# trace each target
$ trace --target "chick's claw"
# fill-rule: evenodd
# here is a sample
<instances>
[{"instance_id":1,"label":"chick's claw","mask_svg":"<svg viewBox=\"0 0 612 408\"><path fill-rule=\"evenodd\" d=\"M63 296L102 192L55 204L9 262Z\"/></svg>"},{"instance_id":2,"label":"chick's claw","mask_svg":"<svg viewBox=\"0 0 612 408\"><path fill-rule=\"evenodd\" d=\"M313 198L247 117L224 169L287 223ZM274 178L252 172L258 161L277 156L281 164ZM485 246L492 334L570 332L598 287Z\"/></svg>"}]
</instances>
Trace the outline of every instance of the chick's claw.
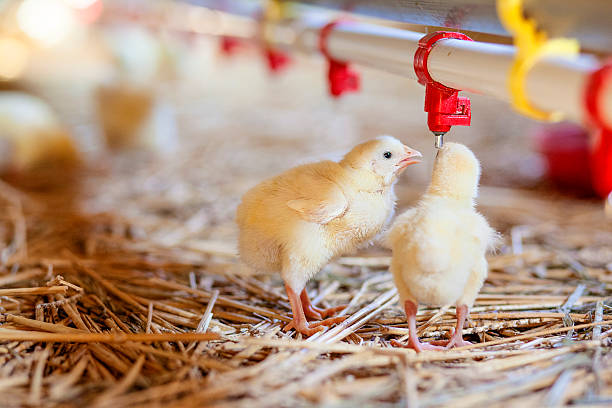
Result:
<instances>
[{"instance_id":1,"label":"chick's claw","mask_svg":"<svg viewBox=\"0 0 612 408\"><path fill-rule=\"evenodd\" d=\"M334 315L338 312L344 310L348 305L344 305L325 309L318 308L312 305L304 305L304 312L306 317L311 319L320 320Z\"/></svg>"},{"instance_id":2,"label":"chick's claw","mask_svg":"<svg viewBox=\"0 0 612 408\"><path fill-rule=\"evenodd\" d=\"M311 306L312 307L304 307L304 313L306 318L310 320L319 320L323 319L321 312L323 312L319 309L315 308Z\"/></svg>"},{"instance_id":3,"label":"chick's claw","mask_svg":"<svg viewBox=\"0 0 612 408\"><path fill-rule=\"evenodd\" d=\"M312 322L310 323L310 327L314 327L329 326L343 322L349 316L337 316L339 317L326 318L328 319Z\"/></svg>"},{"instance_id":4,"label":"chick's claw","mask_svg":"<svg viewBox=\"0 0 612 408\"><path fill-rule=\"evenodd\" d=\"M328 317L332 316L341 311L342 311L347 308L348 305L342 305L338 306L325 309L323 309L320 311L323 317Z\"/></svg>"},{"instance_id":5,"label":"chick's claw","mask_svg":"<svg viewBox=\"0 0 612 408\"><path fill-rule=\"evenodd\" d=\"M298 332L306 336L310 336L320 331L324 331L324 326L329 326L343 322L348 316L338 316L340 317L335 317L308 323L309 322L300 322L296 324L294 319L283 328L284 332L294 329Z\"/></svg>"}]
</instances>

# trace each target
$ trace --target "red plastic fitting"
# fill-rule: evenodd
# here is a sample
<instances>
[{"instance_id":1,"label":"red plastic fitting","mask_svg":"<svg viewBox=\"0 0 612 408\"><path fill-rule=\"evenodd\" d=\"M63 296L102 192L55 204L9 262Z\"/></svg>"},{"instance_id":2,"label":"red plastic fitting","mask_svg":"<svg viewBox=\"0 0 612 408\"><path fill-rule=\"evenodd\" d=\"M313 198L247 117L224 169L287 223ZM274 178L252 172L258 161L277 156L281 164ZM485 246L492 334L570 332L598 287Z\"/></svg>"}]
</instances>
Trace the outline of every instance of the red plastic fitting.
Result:
<instances>
[{"instance_id":1,"label":"red plastic fitting","mask_svg":"<svg viewBox=\"0 0 612 408\"><path fill-rule=\"evenodd\" d=\"M474 41L464 34L456 32L447 32L441 31L428 34L419 40L417 52L416 50L414 57L414 69L420 84L425 85L425 104L424 111L428 113L428 126L431 131L435 133L445 133L449 131L453 125L469 126L471 122L471 107L469 98L457 96L460 90L447 87L434 80L429 73L428 68L428 58L431 51L438 40L451 38L470 41Z\"/></svg>"},{"instance_id":2,"label":"red plastic fitting","mask_svg":"<svg viewBox=\"0 0 612 408\"><path fill-rule=\"evenodd\" d=\"M258 35L258 40L262 48L262 53L265 59L268 70L272 75L278 75L290 65L292 61L291 57L286 53L280 49L278 49L266 41L264 31L265 31L266 21L263 11L258 11L254 18L259 22Z\"/></svg>"},{"instance_id":3,"label":"red plastic fitting","mask_svg":"<svg viewBox=\"0 0 612 408\"><path fill-rule=\"evenodd\" d=\"M243 46L243 44L238 38L227 36L222 36L220 42L220 50L223 55L227 56L231 56L237 52L237 50Z\"/></svg>"},{"instance_id":4,"label":"red plastic fitting","mask_svg":"<svg viewBox=\"0 0 612 408\"><path fill-rule=\"evenodd\" d=\"M360 77L358 73L351 69L348 62L336 60L329 53L327 47L327 39L329 35L339 23L350 21L346 19L337 19L330 22L321 28L319 36L319 49L328 62L328 77L329 91L332 96L336 98L347 92L354 92L359 90L360 86Z\"/></svg>"},{"instance_id":5,"label":"red plastic fitting","mask_svg":"<svg viewBox=\"0 0 612 408\"><path fill-rule=\"evenodd\" d=\"M272 47L268 47L264 49L264 53L267 63L270 72L274 74L278 74L288 67L291 62L291 57L285 53Z\"/></svg>"},{"instance_id":6,"label":"red plastic fitting","mask_svg":"<svg viewBox=\"0 0 612 408\"><path fill-rule=\"evenodd\" d=\"M596 126L609 132L612 132L612 128L606 124L602 117L600 97L603 86L612 76L612 60L591 73L586 83L584 96L585 107L589 120Z\"/></svg>"},{"instance_id":7,"label":"red plastic fitting","mask_svg":"<svg viewBox=\"0 0 612 408\"><path fill-rule=\"evenodd\" d=\"M594 189L601 197L605 197L612 192L612 129L604 120L602 116L601 95L604 85L608 81L612 81L612 62L608 62L591 74L588 79L586 84L584 96L585 109L589 120L596 128L596 135L597 139L591 151L591 173Z\"/></svg>"}]
</instances>

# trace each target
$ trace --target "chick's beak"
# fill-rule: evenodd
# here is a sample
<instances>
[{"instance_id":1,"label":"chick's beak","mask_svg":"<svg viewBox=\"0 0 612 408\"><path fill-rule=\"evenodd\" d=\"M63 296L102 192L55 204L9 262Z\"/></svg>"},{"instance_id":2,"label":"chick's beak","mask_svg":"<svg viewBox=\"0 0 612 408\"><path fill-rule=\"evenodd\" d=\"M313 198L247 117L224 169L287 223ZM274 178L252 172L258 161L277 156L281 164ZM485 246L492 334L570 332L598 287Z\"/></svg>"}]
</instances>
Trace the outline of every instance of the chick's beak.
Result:
<instances>
[{"instance_id":1,"label":"chick's beak","mask_svg":"<svg viewBox=\"0 0 612 408\"><path fill-rule=\"evenodd\" d=\"M400 168L401 169L403 169L410 165L418 163L422 162L420 161L422 160L418 159L423 157L421 153L418 151L410 148L406 146L404 146L404 148L406 156L399 162Z\"/></svg>"}]
</instances>

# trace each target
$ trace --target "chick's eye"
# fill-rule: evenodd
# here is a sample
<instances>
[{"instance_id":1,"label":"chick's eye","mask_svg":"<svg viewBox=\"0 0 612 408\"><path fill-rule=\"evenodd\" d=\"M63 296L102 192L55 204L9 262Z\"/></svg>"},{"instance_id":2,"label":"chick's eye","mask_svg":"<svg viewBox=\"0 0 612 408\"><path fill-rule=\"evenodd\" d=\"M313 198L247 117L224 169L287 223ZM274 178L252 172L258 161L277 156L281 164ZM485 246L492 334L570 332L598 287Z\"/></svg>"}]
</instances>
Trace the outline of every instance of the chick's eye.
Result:
<instances>
[{"instance_id":1,"label":"chick's eye","mask_svg":"<svg viewBox=\"0 0 612 408\"><path fill-rule=\"evenodd\" d=\"M387 159L390 159L392 157L392 153L388 151L387 151L383 153L383 157Z\"/></svg>"}]
</instances>

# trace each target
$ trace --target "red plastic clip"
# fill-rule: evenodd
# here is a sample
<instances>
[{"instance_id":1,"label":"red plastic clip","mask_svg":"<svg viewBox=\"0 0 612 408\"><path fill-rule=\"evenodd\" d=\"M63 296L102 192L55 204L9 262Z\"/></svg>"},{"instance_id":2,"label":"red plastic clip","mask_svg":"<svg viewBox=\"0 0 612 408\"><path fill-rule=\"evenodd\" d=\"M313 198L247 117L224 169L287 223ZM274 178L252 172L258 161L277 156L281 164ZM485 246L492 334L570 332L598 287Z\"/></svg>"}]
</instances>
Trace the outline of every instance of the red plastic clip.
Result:
<instances>
[{"instance_id":1,"label":"red plastic clip","mask_svg":"<svg viewBox=\"0 0 612 408\"><path fill-rule=\"evenodd\" d=\"M259 11L256 15L255 19L259 22L259 26L257 36L259 42L270 73L275 74L279 74L289 66L292 60L288 54L279 49L274 47L267 37L266 32L266 27L269 23L265 11ZM274 4L272 1L270 5Z\"/></svg>"},{"instance_id":2,"label":"red plastic clip","mask_svg":"<svg viewBox=\"0 0 612 408\"><path fill-rule=\"evenodd\" d=\"M220 42L220 50L223 55L228 56L234 55L238 49L242 47L243 44L238 38L226 36L222 36Z\"/></svg>"},{"instance_id":3,"label":"red plastic clip","mask_svg":"<svg viewBox=\"0 0 612 408\"><path fill-rule=\"evenodd\" d=\"M473 40L462 33L454 32L436 32L424 36L419 42L418 47L414 57L414 69L419 82L426 87L425 100L425 106L424 110L428 113L428 125L430 130L435 133L447 133L453 125L469 126L471 122L471 107L469 98L457 96L460 90L447 87L433 80L428 71L428 58L431 51L436 42L442 39L450 38L471 41Z\"/></svg>"},{"instance_id":4,"label":"red plastic clip","mask_svg":"<svg viewBox=\"0 0 612 408\"><path fill-rule=\"evenodd\" d=\"M354 92L359 90L360 86L360 77L358 73L351 69L348 62L336 60L329 53L327 47L327 38L337 24L348 21L345 19L337 19L330 22L321 28L319 38L319 50L324 55L328 62L328 77L329 91L332 96L336 98L347 92Z\"/></svg>"},{"instance_id":5,"label":"red plastic clip","mask_svg":"<svg viewBox=\"0 0 612 408\"><path fill-rule=\"evenodd\" d=\"M276 49L268 47L264 51L267 62L269 68L272 73L279 73L285 69L291 62L291 58L285 53Z\"/></svg>"},{"instance_id":6,"label":"red plastic clip","mask_svg":"<svg viewBox=\"0 0 612 408\"><path fill-rule=\"evenodd\" d=\"M612 128L603 121L600 100L601 92L605 83L612 78L612 61L603 65L598 69L591 73L587 81L585 88L585 107L590 121L597 127L605 130L608 132L612 132Z\"/></svg>"},{"instance_id":7,"label":"red plastic clip","mask_svg":"<svg viewBox=\"0 0 612 408\"><path fill-rule=\"evenodd\" d=\"M585 89L585 108L589 119L596 128L596 134L597 140L591 152L591 171L594 189L600 196L605 197L612 192L612 128L604 120L602 116L601 105L601 95L604 85L607 81L612 81L612 62L608 62L589 76Z\"/></svg>"}]
</instances>

